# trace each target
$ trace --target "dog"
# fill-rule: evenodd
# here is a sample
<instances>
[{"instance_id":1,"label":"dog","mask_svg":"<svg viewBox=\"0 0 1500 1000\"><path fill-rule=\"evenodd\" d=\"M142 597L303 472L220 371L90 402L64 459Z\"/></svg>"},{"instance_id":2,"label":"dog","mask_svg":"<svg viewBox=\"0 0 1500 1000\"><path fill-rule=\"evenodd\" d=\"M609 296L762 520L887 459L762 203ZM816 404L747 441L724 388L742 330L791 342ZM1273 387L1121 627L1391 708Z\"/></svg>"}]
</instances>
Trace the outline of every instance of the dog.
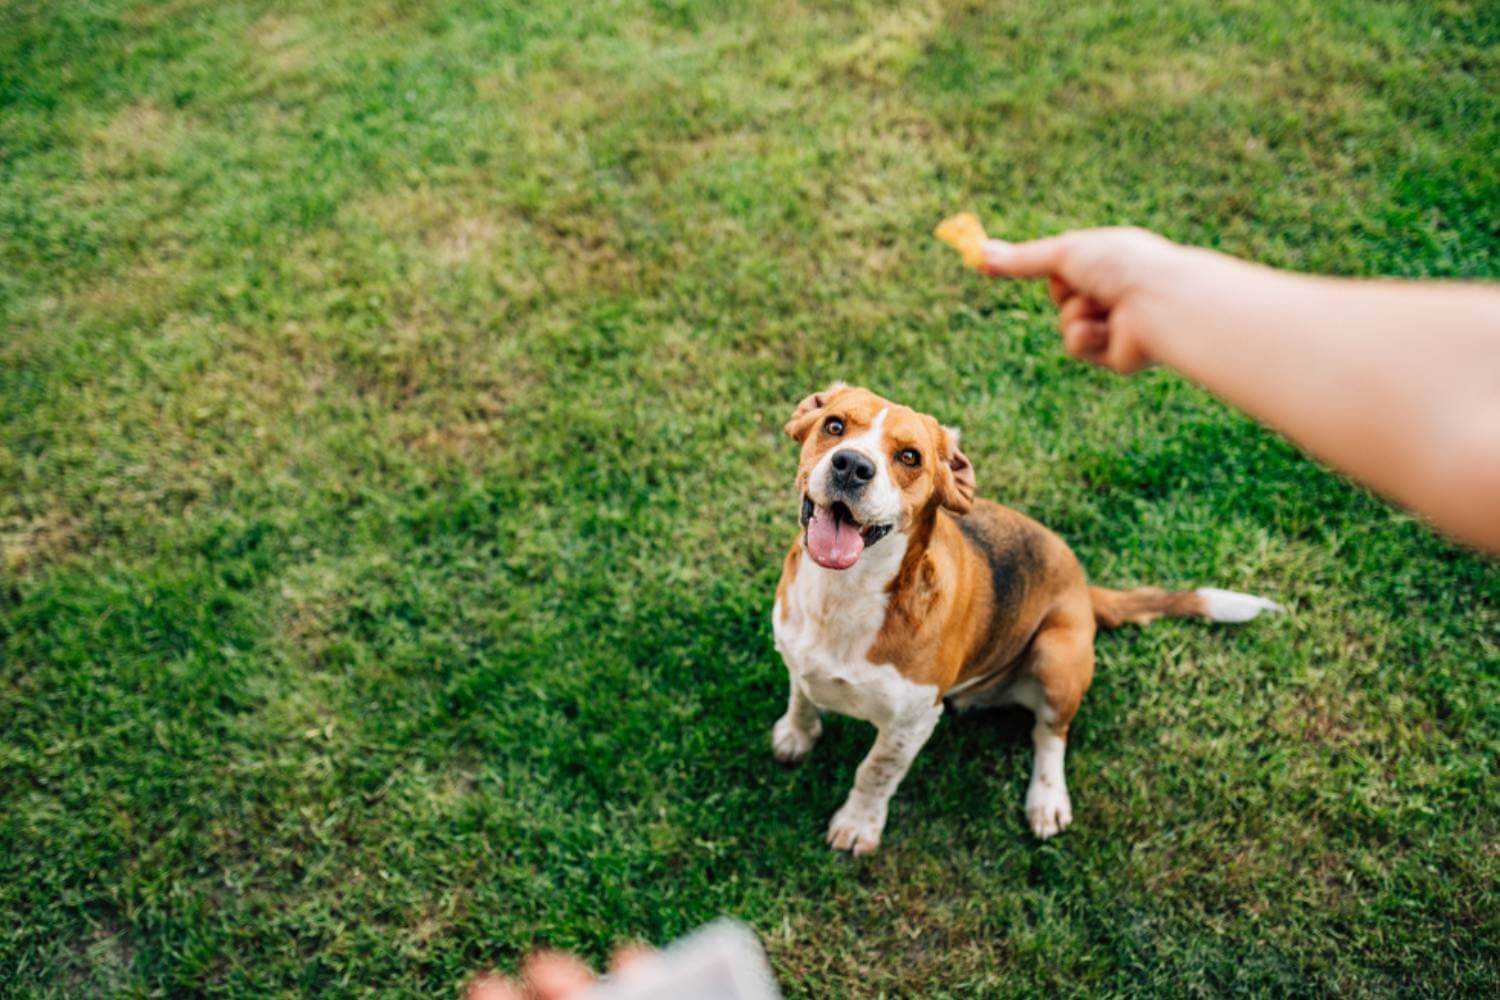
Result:
<instances>
[{"instance_id":1,"label":"dog","mask_svg":"<svg viewBox=\"0 0 1500 1000\"><path fill-rule=\"evenodd\" d=\"M945 711L1018 703L1034 712L1034 763L1024 808L1034 836L1045 839L1065 830L1073 819L1063 762L1069 728L1093 677L1095 628L1147 623L1162 616L1193 616L1217 622L1244 622L1280 606L1262 597L1211 588L1170 592L1150 587L1120 591L1090 585L1068 544L1041 524L1012 509L975 497L975 473L954 429L865 389L838 384L802 399L784 430L802 446L795 484L801 500L801 528L784 561L773 607L773 637L790 675L789 704L770 732L773 755L779 763L794 764L807 755L821 734L821 711L835 711L874 723L878 733L845 801L828 824L827 841L833 849L866 855L880 844L890 799Z\"/></svg>"}]
</instances>

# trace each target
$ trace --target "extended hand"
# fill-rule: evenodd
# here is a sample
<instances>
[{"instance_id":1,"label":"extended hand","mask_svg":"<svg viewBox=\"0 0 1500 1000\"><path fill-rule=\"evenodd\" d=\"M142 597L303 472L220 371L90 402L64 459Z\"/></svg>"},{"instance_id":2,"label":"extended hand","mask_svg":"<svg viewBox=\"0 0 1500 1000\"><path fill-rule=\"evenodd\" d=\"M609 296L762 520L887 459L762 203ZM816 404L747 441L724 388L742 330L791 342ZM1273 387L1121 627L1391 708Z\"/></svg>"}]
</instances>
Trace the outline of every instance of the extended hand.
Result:
<instances>
[{"instance_id":1,"label":"extended hand","mask_svg":"<svg viewBox=\"0 0 1500 1000\"><path fill-rule=\"evenodd\" d=\"M1160 302L1171 295L1175 281L1190 280L1183 272L1182 261L1188 251L1158 235L1138 228L1104 228L1074 231L1023 243L987 240L981 269L990 275L1017 278L1049 278L1049 293L1059 308L1058 324L1067 350L1076 357L1128 374L1153 362L1150 348L1153 323L1157 322Z\"/></svg>"}]
</instances>

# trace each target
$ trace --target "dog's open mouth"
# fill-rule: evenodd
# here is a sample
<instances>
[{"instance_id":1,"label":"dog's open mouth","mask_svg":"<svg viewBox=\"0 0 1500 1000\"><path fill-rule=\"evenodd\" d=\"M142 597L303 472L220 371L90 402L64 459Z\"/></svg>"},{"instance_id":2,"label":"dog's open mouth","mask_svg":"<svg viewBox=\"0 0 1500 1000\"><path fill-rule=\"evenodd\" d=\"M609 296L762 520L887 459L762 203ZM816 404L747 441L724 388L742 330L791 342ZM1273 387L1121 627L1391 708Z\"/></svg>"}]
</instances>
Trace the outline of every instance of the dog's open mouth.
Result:
<instances>
[{"instance_id":1,"label":"dog's open mouth","mask_svg":"<svg viewBox=\"0 0 1500 1000\"><path fill-rule=\"evenodd\" d=\"M801 520L806 532L806 549L818 565L831 569L847 569L857 561L865 548L876 543L890 531L890 525L863 525L855 519L847 505L841 501L826 505L818 505L808 496L803 497Z\"/></svg>"}]
</instances>

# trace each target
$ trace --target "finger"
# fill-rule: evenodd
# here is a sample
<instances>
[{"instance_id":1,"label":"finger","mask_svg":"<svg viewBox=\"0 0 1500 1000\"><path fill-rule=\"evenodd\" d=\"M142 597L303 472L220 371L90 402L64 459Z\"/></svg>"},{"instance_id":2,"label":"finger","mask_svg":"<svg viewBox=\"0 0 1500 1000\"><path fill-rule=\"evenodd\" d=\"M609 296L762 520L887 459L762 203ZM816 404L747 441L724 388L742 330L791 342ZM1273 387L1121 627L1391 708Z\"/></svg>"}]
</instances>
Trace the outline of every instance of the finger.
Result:
<instances>
[{"instance_id":1,"label":"finger","mask_svg":"<svg viewBox=\"0 0 1500 1000\"><path fill-rule=\"evenodd\" d=\"M1074 320L1062 326L1064 345L1069 354L1080 359L1099 363L1108 346L1109 340L1107 324L1101 320L1088 318Z\"/></svg>"},{"instance_id":2,"label":"finger","mask_svg":"<svg viewBox=\"0 0 1500 1000\"><path fill-rule=\"evenodd\" d=\"M1068 236L1055 236L1023 243L1010 243L999 240L987 240L984 245L984 258L981 269L989 275L1018 278L1032 278L1050 275L1060 271L1062 257L1069 244Z\"/></svg>"},{"instance_id":3,"label":"finger","mask_svg":"<svg viewBox=\"0 0 1500 1000\"><path fill-rule=\"evenodd\" d=\"M527 986L536 1000L564 1000L586 989L594 983L595 977L591 971L582 961L571 955L559 952L539 952L528 958L523 967L523 975Z\"/></svg>"},{"instance_id":4,"label":"finger","mask_svg":"<svg viewBox=\"0 0 1500 1000\"><path fill-rule=\"evenodd\" d=\"M1101 319L1106 315L1105 311L1095 300L1085 295L1074 295L1066 300L1060 308L1058 320L1059 326L1065 328L1072 322L1083 319Z\"/></svg>"},{"instance_id":5,"label":"finger","mask_svg":"<svg viewBox=\"0 0 1500 1000\"><path fill-rule=\"evenodd\" d=\"M1124 375L1132 374L1149 366L1151 362L1149 358L1127 340L1117 337L1111 337L1105 355L1097 362L1107 366L1118 373Z\"/></svg>"},{"instance_id":6,"label":"finger","mask_svg":"<svg viewBox=\"0 0 1500 1000\"><path fill-rule=\"evenodd\" d=\"M611 972L616 973L627 972L655 956L655 950L644 945L634 944L622 945L615 950L611 958L610 965Z\"/></svg>"},{"instance_id":7,"label":"finger","mask_svg":"<svg viewBox=\"0 0 1500 1000\"><path fill-rule=\"evenodd\" d=\"M465 992L465 1000L524 1000L524 996L520 988L508 979L493 973L488 973L471 980Z\"/></svg>"},{"instance_id":8,"label":"finger","mask_svg":"<svg viewBox=\"0 0 1500 1000\"><path fill-rule=\"evenodd\" d=\"M1072 286L1057 274L1052 274L1049 278L1049 294L1055 305L1061 307L1068 298L1076 294Z\"/></svg>"}]
</instances>

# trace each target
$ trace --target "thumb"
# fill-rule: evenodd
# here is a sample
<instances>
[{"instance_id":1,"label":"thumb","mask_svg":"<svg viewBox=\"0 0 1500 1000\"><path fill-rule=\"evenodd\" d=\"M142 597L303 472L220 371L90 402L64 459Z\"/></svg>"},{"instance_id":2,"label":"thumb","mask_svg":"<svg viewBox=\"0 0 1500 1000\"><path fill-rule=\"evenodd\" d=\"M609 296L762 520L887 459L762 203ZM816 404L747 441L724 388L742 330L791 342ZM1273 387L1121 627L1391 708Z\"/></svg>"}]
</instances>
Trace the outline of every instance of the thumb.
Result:
<instances>
[{"instance_id":1,"label":"thumb","mask_svg":"<svg viewBox=\"0 0 1500 1000\"><path fill-rule=\"evenodd\" d=\"M1017 278L1036 278L1058 273L1061 269L1062 257L1069 244L1066 236L1055 236L1022 243L1014 243L993 239L985 241L982 271L993 276Z\"/></svg>"}]
</instances>

